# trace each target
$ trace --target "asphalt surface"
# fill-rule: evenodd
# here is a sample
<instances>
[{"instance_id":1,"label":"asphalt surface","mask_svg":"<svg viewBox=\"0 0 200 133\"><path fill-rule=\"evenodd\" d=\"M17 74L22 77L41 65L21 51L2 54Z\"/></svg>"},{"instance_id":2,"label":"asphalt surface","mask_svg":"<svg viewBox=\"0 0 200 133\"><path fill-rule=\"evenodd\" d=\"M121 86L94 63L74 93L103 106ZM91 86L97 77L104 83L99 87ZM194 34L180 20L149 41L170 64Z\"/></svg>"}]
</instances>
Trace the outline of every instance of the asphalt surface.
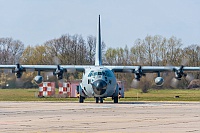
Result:
<instances>
[{"instance_id":1,"label":"asphalt surface","mask_svg":"<svg viewBox=\"0 0 200 133\"><path fill-rule=\"evenodd\" d=\"M117 104L109 103L98 104L94 103L81 103L57 102L0 102L0 132L12 133L15 132L30 133L53 132L149 132L173 132L200 133L200 102L125 102Z\"/></svg>"}]
</instances>

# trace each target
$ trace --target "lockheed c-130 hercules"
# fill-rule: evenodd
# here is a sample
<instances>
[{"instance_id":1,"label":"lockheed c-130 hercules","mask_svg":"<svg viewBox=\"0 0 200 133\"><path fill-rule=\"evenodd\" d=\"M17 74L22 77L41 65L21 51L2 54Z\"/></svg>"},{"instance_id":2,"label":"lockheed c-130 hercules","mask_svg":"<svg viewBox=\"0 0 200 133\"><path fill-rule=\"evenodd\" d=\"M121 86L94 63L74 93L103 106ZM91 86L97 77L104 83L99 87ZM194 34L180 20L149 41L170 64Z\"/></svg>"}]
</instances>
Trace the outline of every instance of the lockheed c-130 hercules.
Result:
<instances>
[{"instance_id":1,"label":"lockheed c-130 hercules","mask_svg":"<svg viewBox=\"0 0 200 133\"><path fill-rule=\"evenodd\" d=\"M34 79L35 82L39 84L43 81L43 77L40 74L41 71L48 72L52 72L57 76L58 80L64 79L63 78L63 74L72 71L83 72L82 80L80 84L78 92L79 94L79 103L83 103L85 98L92 97L96 98L96 103L100 102L103 103L103 99L107 97L112 97L114 103L118 103L118 99L119 89L116 78L114 72L118 72L123 73L130 72L134 74L135 78L135 80L139 81L141 77L145 75L147 73L156 73L158 74L156 78L155 79L155 84L159 86L163 85L164 79L160 76L160 72L171 71L175 73L175 78L179 80L184 76L186 76L186 72L185 74L184 71L200 71L200 67L170 66L171 67L165 66L112 66L102 65L101 41L101 39L100 14L99 17L97 28L96 54L95 57L95 65L22 65L18 64L14 65L0 65L0 69L12 69L12 72L15 73L16 77L19 78L22 76L23 72L25 72L31 69L38 72L38 74Z\"/></svg>"}]
</instances>

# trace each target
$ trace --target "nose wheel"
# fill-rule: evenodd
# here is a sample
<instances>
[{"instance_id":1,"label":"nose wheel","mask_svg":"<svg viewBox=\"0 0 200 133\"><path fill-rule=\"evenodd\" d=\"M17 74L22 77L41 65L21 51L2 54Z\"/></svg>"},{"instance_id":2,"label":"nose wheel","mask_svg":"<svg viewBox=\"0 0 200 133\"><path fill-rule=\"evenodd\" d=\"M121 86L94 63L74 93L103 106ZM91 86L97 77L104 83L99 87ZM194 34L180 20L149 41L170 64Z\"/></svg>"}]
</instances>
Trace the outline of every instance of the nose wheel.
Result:
<instances>
[{"instance_id":1,"label":"nose wheel","mask_svg":"<svg viewBox=\"0 0 200 133\"><path fill-rule=\"evenodd\" d=\"M100 100L100 103L103 103L103 98L101 97L96 97L96 103L99 103Z\"/></svg>"}]
</instances>

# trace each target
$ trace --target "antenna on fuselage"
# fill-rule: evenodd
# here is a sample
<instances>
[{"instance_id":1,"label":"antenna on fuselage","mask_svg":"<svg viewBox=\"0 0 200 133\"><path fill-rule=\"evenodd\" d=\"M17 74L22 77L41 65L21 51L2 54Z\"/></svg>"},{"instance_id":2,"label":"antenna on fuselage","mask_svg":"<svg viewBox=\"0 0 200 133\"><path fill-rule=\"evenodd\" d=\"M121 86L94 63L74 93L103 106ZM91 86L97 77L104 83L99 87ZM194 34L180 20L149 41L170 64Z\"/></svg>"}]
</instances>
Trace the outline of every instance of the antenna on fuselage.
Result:
<instances>
[{"instance_id":1,"label":"antenna on fuselage","mask_svg":"<svg viewBox=\"0 0 200 133\"><path fill-rule=\"evenodd\" d=\"M100 20L100 16L99 14L97 29L97 34L96 47L95 62L95 66L101 66L102 64L102 57L101 53L102 55L101 50L101 33Z\"/></svg>"}]
</instances>

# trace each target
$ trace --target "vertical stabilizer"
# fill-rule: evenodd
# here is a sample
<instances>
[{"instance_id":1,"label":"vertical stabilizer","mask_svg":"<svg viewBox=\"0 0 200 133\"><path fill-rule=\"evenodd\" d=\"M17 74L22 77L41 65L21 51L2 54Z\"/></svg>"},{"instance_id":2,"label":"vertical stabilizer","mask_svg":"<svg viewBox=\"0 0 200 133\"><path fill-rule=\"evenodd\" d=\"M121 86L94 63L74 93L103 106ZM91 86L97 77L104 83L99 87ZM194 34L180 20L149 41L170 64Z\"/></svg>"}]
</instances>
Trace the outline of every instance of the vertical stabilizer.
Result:
<instances>
[{"instance_id":1,"label":"vertical stabilizer","mask_svg":"<svg viewBox=\"0 0 200 133\"><path fill-rule=\"evenodd\" d=\"M101 34L100 19L100 14L99 17L97 28L97 33L96 48L95 62L95 66L99 66L102 65L102 57L101 53L102 55L101 50Z\"/></svg>"}]
</instances>

